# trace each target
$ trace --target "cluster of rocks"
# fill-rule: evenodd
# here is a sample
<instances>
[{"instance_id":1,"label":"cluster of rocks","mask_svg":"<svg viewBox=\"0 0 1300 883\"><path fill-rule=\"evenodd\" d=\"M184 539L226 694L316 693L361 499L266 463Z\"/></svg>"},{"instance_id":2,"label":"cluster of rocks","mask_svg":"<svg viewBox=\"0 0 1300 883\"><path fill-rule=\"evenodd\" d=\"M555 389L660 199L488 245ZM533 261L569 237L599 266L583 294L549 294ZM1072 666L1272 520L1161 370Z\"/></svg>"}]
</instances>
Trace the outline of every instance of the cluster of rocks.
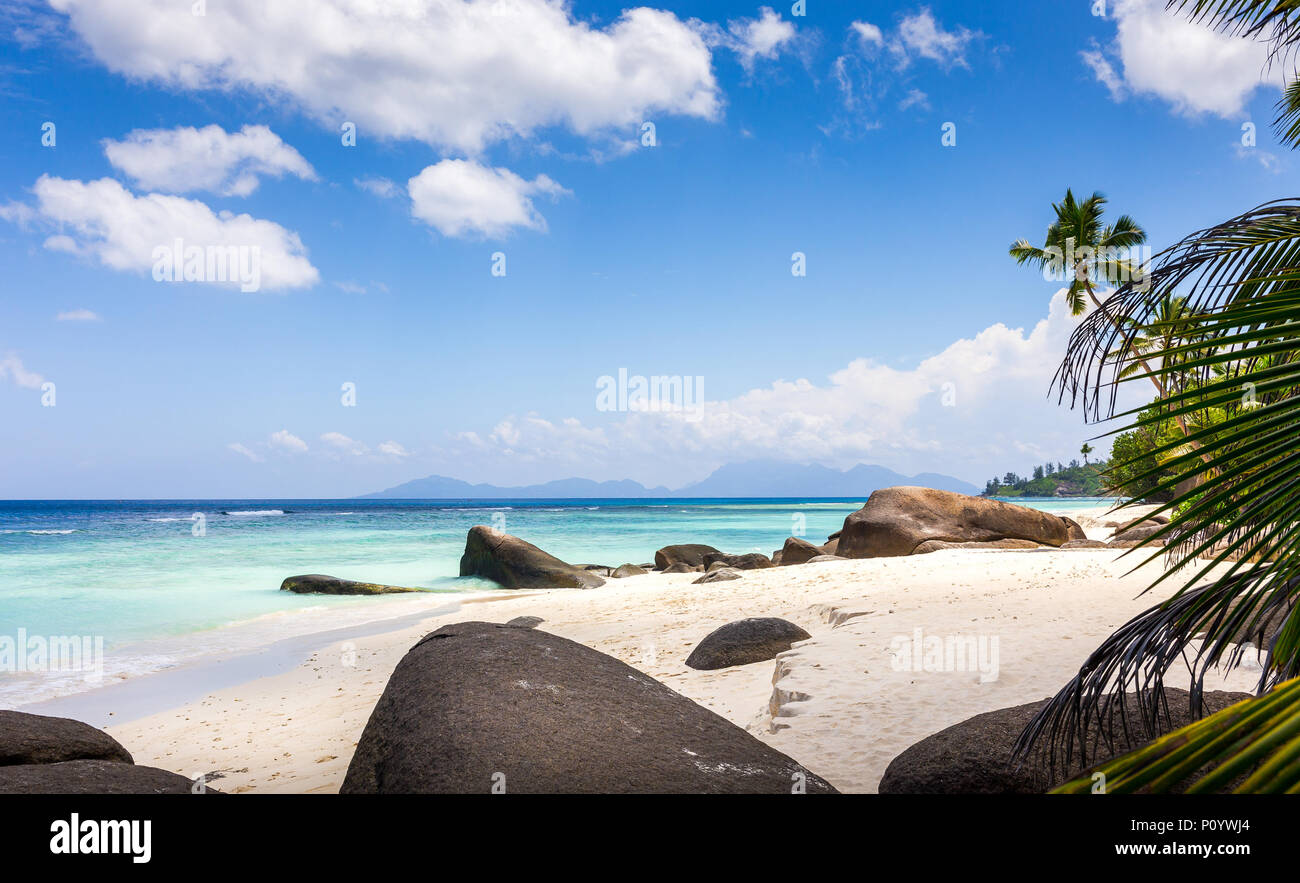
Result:
<instances>
[{"instance_id":1,"label":"cluster of rocks","mask_svg":"<svg viewBox=\"0 0 1300 883\"><path fill-rule=\"evenodd\" d=\"M181 775L156 768L136 765L131 755L122 745L102 731L79 721L6 710L0 712L0 794L188 794L198 791L211 792Z\"/></svg>"},{"instance_id":2,"label":"cluster of rocks","mask_svg":"<svg viewBox=\"0 0 1300 883\"><path fill-rule=\"evenodd\" d=\"M771 556L756 552L730 554L705 544L687 543L666 546L655 552L653 563L617 565L570 565L521 539L481 525L470 530L459 574L487 578L507 588L596 588L607 578L619 579L651 573L704 573L697 583L736 579L744 571L849 559L906 556L953 549L1128 548L1160 531L1169 520L1159 515L1126 523L1110 522L1115 531L1109 543L1089 538L1084 528L1073 519L1001 501L921 487L894 487L875 491L861 508L847 516L842 527L820 545L791 535Z\"/></svg>"},{"instance_id":3,"label":"cluster of rocks","mask_svg":"<svg viewBox=\"0 0 1300 883\"><path fill-rule=\"evenodd\" d=\"M763 793L834 793L831 784L737 726L621 661L585 646L536 629L481 622L466 622L442 627L417 643L398 664L362 733L341 789L342 793Z\"/></svg>"}]
</instances>

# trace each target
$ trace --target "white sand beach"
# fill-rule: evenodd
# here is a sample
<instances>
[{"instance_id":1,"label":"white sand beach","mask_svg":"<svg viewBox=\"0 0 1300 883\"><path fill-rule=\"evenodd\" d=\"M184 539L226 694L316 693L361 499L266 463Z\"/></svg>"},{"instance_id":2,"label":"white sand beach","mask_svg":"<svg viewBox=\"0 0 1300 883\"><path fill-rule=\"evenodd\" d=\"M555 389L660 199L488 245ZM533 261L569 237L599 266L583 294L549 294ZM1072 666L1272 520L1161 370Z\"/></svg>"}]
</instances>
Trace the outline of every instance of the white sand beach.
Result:
<instances>
[{"instance_id":1,"label":"white sand beach","mask_svg":"<svg viewBox=\"0 0 1300 883\"><path fill-rule=\"evenodd\" d=\"M1129 618L1162 599L1153 594L1139 597L1157 573L1158 563L1130 572L1143 559L1114 550L957 550L901 558L831 561L745 572L743 579L692 586L697 574L654 574L613 581L596 590L518 591L469 600L457 610L323 647L291 670L213 692L188 704L107 728L141 762L193 776L205 774L213 786L227 792L337 792L369 714L401 656L422 636L447 623L469 620L502 622L524 614L543 618L540 628L615 656L741 726L847 792L874 792L890 760L921 738L984 711L1040 700L1056 692L1100 641ZM693 647L715 627L754 615L785 617L813 636L774 660L715 671L694 671L683 663ZM894 652L915 638L972 639L984 649L981 672L972 664L955 671L907 670L911 654ZM1252 689L1259 670L1244 666L1207 683L1207 689ZM1070 512L1097 538L1109 533L1098 520L1102 510ZM429 604L446 605L446 595Z\"/></svg>"}]
</instances>

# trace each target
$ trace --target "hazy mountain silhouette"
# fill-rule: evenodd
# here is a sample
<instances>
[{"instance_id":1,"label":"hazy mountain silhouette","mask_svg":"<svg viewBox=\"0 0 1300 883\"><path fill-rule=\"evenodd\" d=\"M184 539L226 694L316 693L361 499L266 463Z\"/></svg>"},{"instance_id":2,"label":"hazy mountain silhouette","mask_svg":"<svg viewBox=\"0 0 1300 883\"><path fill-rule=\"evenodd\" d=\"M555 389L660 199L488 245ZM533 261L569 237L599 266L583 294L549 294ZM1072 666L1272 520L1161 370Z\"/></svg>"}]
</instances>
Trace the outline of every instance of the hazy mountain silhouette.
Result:
<instances>
[{"instance_id":1,"label":"hazy mountain silhouette","mask_svg":"<svg viewBox=\"0 0 1300 883\"><path fill-rule=\"evenodd\" d=\"M398 499L495 499L698 498L865 497L878 488L903 485L919 486L976 495L982 490L972 484L950 476L934 473L906 476L884 467L862 464L844 471L823 466L761 460L725 465L704 479L674 491L663 487L647 488L633 480L595 482L588 479L574 478L518 487L502 487L485 483L475 484L436 475L414 480L364 497Z\"/></svg>"}]
</instances>

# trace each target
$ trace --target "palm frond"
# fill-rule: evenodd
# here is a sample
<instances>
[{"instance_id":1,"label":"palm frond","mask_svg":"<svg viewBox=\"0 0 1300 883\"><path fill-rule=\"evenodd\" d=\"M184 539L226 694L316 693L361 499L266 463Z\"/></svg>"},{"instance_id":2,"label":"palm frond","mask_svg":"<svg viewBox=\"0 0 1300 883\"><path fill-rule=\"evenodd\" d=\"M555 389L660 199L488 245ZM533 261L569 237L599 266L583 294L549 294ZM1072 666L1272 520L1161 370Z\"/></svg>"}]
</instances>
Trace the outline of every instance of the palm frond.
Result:
<instances>
[{"instance_id":1,"label":"palm frond","mask_svg":"<svg viewBox=\"0 0 1300 883\"><path fill-rule=\"evenodd\" d=\"M1283 683L1267 695L1239 702L1210 716L1157 739L1145 747L1108 762L1054 789L1053 793L1072 794L1096 792L1097 773L1101 773L1102 792L1110 794L1173 790L1190 781L1185 793L1209 793L1233 786L1235 793L1300 793L1300 677Z\"/></svg>"},{"instance_id":2,"label":"palm frond","mask_svg":"<svg viewBox=\"0 0 1300 883\"><path fill-rule=\"evenodd\" d=\"M1142 469L1126 483L1135 486L1163 474L1154 491L1173 495L1162 508L1171 521L1131 554L1152 560L1166 553L1169 566L1151 588L1176 580L1174 594L1120 628L1100 646L1022 735L1018 748L1022 755L1043 738L1070 757L1090 720L1098 720L1115 695L1137 690L1142 724L1155 721L1167 672L1184 665L1191 676L1193 713L1200 713L1205 678L1214 668L1239 662L1246 634L1269 653L1256 688L1262 692L1300 674L1300 616L1294 612L1300 595L1300 200L1268 203L1229 221L1197 233L1158 255L1145 285L1124 284L1077 328L1054 384L1092 420L1115 418L1120 386L1147 376L1164 377L1164 395L1125 428L1151 430L1164 421L1198 415L1184 436L1171 439L1142 454L1160 462L1157 469ZM1237 742L1217 744L1229 754L1245 751ZM1261 622L1280 624L1266 643ZM1203 640L1195 650L1188 649L1199 634Z\"/></svg>"}]
</instances>

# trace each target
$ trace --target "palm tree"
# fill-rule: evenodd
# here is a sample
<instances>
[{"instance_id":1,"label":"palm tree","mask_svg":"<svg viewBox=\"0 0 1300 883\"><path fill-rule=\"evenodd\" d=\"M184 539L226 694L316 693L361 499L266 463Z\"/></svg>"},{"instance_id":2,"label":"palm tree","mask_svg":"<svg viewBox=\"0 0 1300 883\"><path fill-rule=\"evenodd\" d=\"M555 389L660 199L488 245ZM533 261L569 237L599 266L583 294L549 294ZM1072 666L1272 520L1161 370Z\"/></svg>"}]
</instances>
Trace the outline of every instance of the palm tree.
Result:
<instances>
[{"instance_id":1,"label":"palm tree","mask_svg":"<svg viewBox=\"0 0 1300 883\"><path fill-rule=\"evenodd\" d=\"M1049 227L1044 245L1038 248L1022 238L1011 245L1009 252L1019 265L1033 264L1046 271L1055 272L1070 280L1067 296L1073 315L1083 314L1087 299L1100 306L1093 283L1103 281L1115 285L1138 277L1143 269L1129 261L1130 250L1146 242L1146 233L1129 215L1121 215L1112 226L1103 227L1102 222L1106 198L1096 191L1081 203L1068 188L1064 200L1052 206L1057 218Z\"/></svg>"},{"instance_id":2,"label":"palm tree","mask_svg":"<svg viewBox=\"0 0 1300 883\"><path fill-rule=\"evenodd\" d=\"M1100 646L1022 735L1018 748L1023 756L1041 739L1066 752L1089 750L1079 735L1092 721L1109 722L1118 696L1135 687L1141 720L1121 719L1120 726L1150 734L1163 718L1165 671L1191 669L1191 711L1200 713L1204 678L1212 668L1239 661L1247 639L1268 650L1255 697L1100 766L1108 793L1139 790L1218 790L1245 776L1235 790L1300 792L1300 523L1300 199L1271 202L1189 237L1157 256L1145 291L1130 282L1120 286L1075 332L1055 383L1093 420L1117 417L1115 395L1135 359L1135 340L1167 298L1184 297L1192 326L1154 343L1162 377L1182 372L1187 381L1162 396L1164 408L1149 410L1131 425L1145 428L1171 415L1215 408L1221 419L1193 430L1186 439L1163 442L1154 452L1172 474L1161 479L1159 489L1183 488L1163 508L1171 522L1145 542L1169 541L1170 568L1150 587L1177 580L1173 595L1121 627ZM1294 0L1170 0L1169 6L1222 31L1270 40L1272 60L1287 60L1300 43L1300 4ZM1275 125L1282 140L1300 147L1300 77L1292 70ZM1092 789L1090 775L1059 787L1068 793ZM1199 635L1202 643L1192 652L1187 647Z\"/></svg>"},{"instance_id":3,"label":"palm tree","mask_svg":"<svg viewBox=\"0 0 1300 883\"><path fill-rule=\"evenodd\" d=\"M1085 458L1085 465L1089 464L1088 456L1095 450L1089 443L1084 443L1079 451Z\"/></svg>"},{"instance_id":4,"label":"palm tree","mask_svg":"<svg viewBox=\"0 0 1300 883\"><path fill-rule=\"evenodd\" d=\"M1105 282L1117 286L1124 283L1145 285L1145 267L1132 261L1132 249L1146 242L1146 233L1129 215L1121 215L1111 226L1103 226L1103 216L1107 198L1097 192L1080 202L1068 188L1065 198L1052 206L1056 218L1048 228L1044 246L1034 246L1022 238L1010 245L1009 254L1021 265L1032 264L1047 272L1062 274L1069 279L1067 298L1073 315L1081 315L1087 308L1088 300L1097 308L1102 306L1093 283ZM1133 365L1133 371L1142 370L1154 385L1161 399L1167 394L1160 374L1139 354ZM1186 436L1186 421L1179 415L1175 419Z\"/></svg>"}]
</instances>

